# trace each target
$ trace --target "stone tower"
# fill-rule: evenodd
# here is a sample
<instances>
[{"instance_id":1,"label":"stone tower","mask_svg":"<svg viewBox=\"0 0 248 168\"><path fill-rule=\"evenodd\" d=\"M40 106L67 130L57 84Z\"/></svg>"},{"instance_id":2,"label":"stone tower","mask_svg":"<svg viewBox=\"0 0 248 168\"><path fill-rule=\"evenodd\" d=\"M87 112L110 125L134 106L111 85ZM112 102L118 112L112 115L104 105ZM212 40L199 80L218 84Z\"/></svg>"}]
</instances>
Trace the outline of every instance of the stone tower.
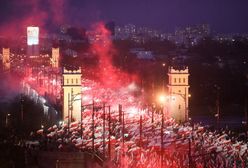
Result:
<instances>
[{"instance_id":1,"label":"stone tower","mask_svg":"<svg viewBox=\"0 0 248 168\"><path fill-rule=\"evenodd\" d=\"M176 67L169 67L168 73L169 79L168 87L168 91L170 98L169 108L170 116L174 118L175 118L175 120L179 122L183 122L188 120L188 116L189 96L189 71L188 67L184 66L180 66Z\"/></svg>"},{"instance_id":2,"label":"stone tower","mask_svg":"<svg viewBox=\"0 0 248 168\"><path fill-rule=\"evenodd\" d=\"M81 118L81 100L82 96L81 95L81 68L80 68L76 70L69 70L65 68L63 68L63 116L62 116L64 120L70 122L73 120L79 121Z\"/></svg>"},{"instance_id":3,"label":"stone tower","mask_svg":"<svg viewBox=\"0 0 248 168\"><path fill-rule=\"evenodd\" d=\"M59 66L59 48L52 48L52 53L51 64L53 68L58 68Z\"/></svg>"},{"instance_id":4,"label":"stone tower","mask_svg":"<svg viewBox=\"0 0 248 168\"><path fill-rule=\"evenodd\" d=\"M5 70L9 70L10 68L10 49L8 48L3 48L2 52L3 58L2 56L3 69Z\"/></svg>"}]
</instances>

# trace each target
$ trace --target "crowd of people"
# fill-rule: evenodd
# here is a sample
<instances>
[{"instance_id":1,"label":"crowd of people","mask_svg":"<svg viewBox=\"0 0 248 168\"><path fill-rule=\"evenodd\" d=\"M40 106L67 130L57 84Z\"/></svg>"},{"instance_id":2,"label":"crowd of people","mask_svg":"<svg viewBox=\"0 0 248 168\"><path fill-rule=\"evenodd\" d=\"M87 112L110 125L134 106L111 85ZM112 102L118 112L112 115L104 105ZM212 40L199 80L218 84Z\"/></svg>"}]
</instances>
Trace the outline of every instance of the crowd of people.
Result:
<instances>
[{"instance_id":1,"label":"crowd of people","mask_svg":"<svg viewBox=\"0 0 248 168\"><path fill-rule=\"evenodd\" d=\"M55 125L47 129L41 129L37 131L40 142L40 147L44 150L75 151L92 151L96 152L111 163L118 167L159 167L182 168L186 167L201 168L240 168L248 167L248 160L247 137L244 133L241 138L231 131L227 129L213 130L208 129L208 127L197 124L187 123L179 124L170 118L164 118L164 123L162 124L161 114L155 113L152 120L151 112L147 110L127 111L123 114L124 118L120 119L119 112L111 111L110 116L104 109L99 109L93 113L93 110L86 110L83 114L82 122L78 121L69 123L65 121L59 125Z\"/></svg>"}]
</instances>

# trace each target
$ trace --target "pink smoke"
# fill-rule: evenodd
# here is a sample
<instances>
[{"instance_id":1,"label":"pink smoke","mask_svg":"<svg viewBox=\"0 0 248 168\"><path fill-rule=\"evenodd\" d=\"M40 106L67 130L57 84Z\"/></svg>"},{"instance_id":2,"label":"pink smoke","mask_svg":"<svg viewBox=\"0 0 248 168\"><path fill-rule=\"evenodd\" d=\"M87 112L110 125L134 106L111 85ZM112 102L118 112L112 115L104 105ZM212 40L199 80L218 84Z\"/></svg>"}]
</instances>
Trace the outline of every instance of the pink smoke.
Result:
<instances>
[{"instance_id":1,"label":"pink smoke","mask_svg":"<svg viewBox=\"0 0 248 168\"><path fill-rule=\"evenodd\" d=\"M22 36L26 34L26 27L31 26L39 26L42 33L42 34L46 34L47 30L46 25L48 21L50 21L54 24L58 25L63 23L65 10L66 2L66 0L56 0L48 1L49 6L45 8L41 6L42 1L36 0L22 0L21 2L19 1L13 1L13 8L15 9L22 8L27 10L24 15L23 17L22 15L24 14L20 14L21 16L10 20L4 24L3 23L0 27L0 35L6 38L14 38Z\"/></svg>"},{"instance_id":2,"label":"pink smoke","mask_svg":"<svg viewBox=\"0 0 248 168\"><path fill-rule=\"evenodd\" d=\"M104 24L105 23L101 22L99 23L98 23L93 26L94 32L96 32L98 37L98 41L93 44L92 45L90 49L92 53L95 53L99 59L98 66L94 71L95 71L97 77L104 86L110 88L119 88L126 85L131 82L137 79L135 75L126 73L122 71L113 65L112 60L114 54L118 54L117 50L114 47L112 43L111 36L110 32L106 29Z\"/></svg>"}]
</instances>

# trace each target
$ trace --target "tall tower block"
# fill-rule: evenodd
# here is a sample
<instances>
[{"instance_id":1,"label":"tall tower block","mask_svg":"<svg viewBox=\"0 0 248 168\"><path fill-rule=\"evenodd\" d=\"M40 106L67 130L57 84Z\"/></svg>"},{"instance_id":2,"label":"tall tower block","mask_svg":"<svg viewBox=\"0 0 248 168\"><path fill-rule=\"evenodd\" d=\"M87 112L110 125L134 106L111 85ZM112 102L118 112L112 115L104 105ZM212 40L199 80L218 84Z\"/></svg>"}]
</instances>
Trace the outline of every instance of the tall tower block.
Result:
<instances>
[{"instance_id":1,"label":"tall tower block","mask_svg":"<svg viewBox=\"0 0 248 168\"><path fill-rule=\"evenodd\" d=\"M31 58L38 58L39 56L39 27L35 27L32 26L28 27L27 28L27 55Z\"/></svg>"},{"instance_id":2,"label":"tall tower block","mask_svg":"<svg viewBox=\"0 0 248 168\"><path fill-rule=\"evenodd\" d=\"M81 92L81 71L80 67L78 70L68 70L65 68L63 68L63 116L62 116L65 121L67 120L69 122L73 120L79 121L81 118L81 97L82 99Z\"/></svg>"},{"instance_id":3,"label":"tall tower block","mask_svg":"<svg viewBox=\"0 0 248 168\"><path fill-rule=\"evenodd\" d=\"M52 48L52 53L51 64L53 68L58 68L59 66L59 57L60 51L59 53L59 48Z\"/></svg>"},{"instance_id":4,"label":"tall tower block","mask_svg":"<svg viewBox=\"0 0 248 168\"><path fill-rule=\"evenodd\" d=\"M3 48L2 52L3 58L2 57L3 69L5 70L9 70L10 68L10 49L8 48Z\"/></svg>"},{"instance_id":5,"label":"tall tower block","mask_svg":"<svg viewBox=\"0 0 248 168\"><path fill-rule=\"evenodd\" d=\"M170 115L172 118L176 118L174 119L179 122L183 122L188 120L188 116L189 96L189 71L188 67L184 66L180 66L178 67L169 67L168 74L169 78L168 91L171 99L169 107Z\"/></svg>"}]
</instances>

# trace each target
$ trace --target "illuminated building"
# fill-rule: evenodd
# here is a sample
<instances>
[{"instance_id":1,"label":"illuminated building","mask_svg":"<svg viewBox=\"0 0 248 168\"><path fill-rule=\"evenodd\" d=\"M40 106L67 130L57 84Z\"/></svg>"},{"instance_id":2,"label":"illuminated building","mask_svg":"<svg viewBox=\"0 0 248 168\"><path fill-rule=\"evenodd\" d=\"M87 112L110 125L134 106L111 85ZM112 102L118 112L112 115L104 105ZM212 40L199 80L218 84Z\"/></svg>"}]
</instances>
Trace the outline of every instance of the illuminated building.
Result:
<instances>
[{"instance_id":1,"label":"illuminated building","mask_svg":"<svg viewBox=\"0 0 248 168\"><path fill-rule=\"evenodd\" d=\"M165 39L165 35L158 31L147 27L139 27L132 24L126 24L128 25L120 26L115 26L115 30L114 37L116 39L123 39L121 40L129 39L137 43L144 43L150 40L154 39L158 39L163 40Z\"/></svg>"},{"instance_id":2,"label":"illuminated building","mask_svg":"<svg viewBox=\"0 0 248 168\"><path fill-rule=\"evenodd\" d=\"M3 69L5 70L9 70L10 68L10 49L8 48L3 48L2 52L3 58L2 56Z\"/></svg>"},{"instance_id":3,"label":"illuminated building","mask_svg":"<svg viewBox=\"0 0 248 168\"><path fill-rule=\"evenodd\" d=\"M52 48L52 53L51 64L53 68L58 68L59 66L59 48Z\"/></svg>"},{"instance_id":4,"label":"illuminated building","mask_svg":"<svg viewBox=\"0 0 248 168\"><path fill-rule=\"evenodd\" d=\"M210 35L210 28L208 24L200 24L202 25L197 25L189 26L182 28L176 28L175 33L175 43L178 44L185 44L187 46L193 46L198 44L201 39Z\"/></svg>"},{"instance_id":5,"label":"illuminated building","mask_svg":"<svg viewBox=\"0 0 248 168\"><path fill-rule=\"evenodd\" d=\"M188 67L184 66L179 66L181 67L169 67L169 69L168 73L169 79L168 90L170 98L169 109L171 117L175 118L175 120L179 122L183 122L188 120L188 115L189 95L189 81L188 79L189 75L189 71Z\"/></svg>"},{"instance_id":6,"label":"illuminated building","mask_svg":"<svg viewBox=\"0 0 248 168\"><path fill-rule=\"evenodd\" d=\"M75 120L79 121L81 117L81 71L80 67L78 70L69 70L65 68L63 68L63 116L62 116L65 121L67 120L69 122L73 120Z\"/></svg>"},{"instance_id":7,"label":"illuminated building","mask_svg":"<svg viewBox=\"0 0 248 168\"><path fill-rule=\"evenodd\" d=\"M39 55L39 27L27 27L27 55L31 58L37 58Z\"/></svg>"}]
</instances>

